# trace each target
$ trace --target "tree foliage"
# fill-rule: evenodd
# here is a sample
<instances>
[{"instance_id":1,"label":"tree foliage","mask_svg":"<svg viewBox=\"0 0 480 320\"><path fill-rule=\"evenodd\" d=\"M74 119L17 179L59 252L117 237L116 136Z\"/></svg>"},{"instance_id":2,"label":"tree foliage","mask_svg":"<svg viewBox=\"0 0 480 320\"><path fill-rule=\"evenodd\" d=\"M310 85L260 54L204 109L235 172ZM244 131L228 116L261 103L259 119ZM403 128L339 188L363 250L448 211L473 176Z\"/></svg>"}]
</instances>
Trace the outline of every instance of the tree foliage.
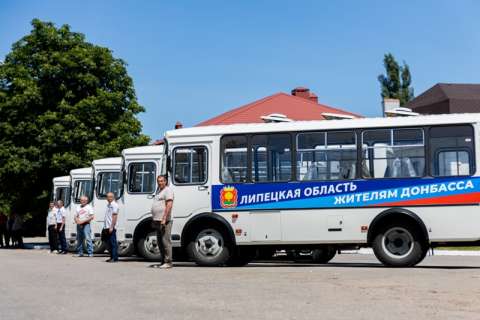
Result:
<instances>
[{"instance_id":1,"label":"tree foliage","mask_svg":"<svg viewBox=\"0 0 480 320\"><path fill-rule=\"evenodd\" d=\"M409 67L404 61L403 66L399 65L391 53L387 53L384 57L384 65L386 72L385 76L382 74L377 77L381 85L381 94L382 98L386 98L399 99L401 107L402 106L414 98L414 91L411 85L411 76Z\"/></svg>"},{"instance_id":2,"label":"tree foliage","mask_svg":"<svg viewBox=\"0 0 480 320\"><path fill-rule=\"evenodd\" d=\"M70 31L68 24L57 28L53 23L34 19L32 32L13 44L11 51L0 65L0 182L0 211L15 211L22 214L44 211L54 176L68 175L69 169L90 166L91 160L111 156L118 156L123 148L148 144L149 138L141 133L142 126L136 115L145 110L137 101L132 80L127 73L125 62L113 56L109 49L86 42L83 34Z\"/></svg>"}]
</instances>

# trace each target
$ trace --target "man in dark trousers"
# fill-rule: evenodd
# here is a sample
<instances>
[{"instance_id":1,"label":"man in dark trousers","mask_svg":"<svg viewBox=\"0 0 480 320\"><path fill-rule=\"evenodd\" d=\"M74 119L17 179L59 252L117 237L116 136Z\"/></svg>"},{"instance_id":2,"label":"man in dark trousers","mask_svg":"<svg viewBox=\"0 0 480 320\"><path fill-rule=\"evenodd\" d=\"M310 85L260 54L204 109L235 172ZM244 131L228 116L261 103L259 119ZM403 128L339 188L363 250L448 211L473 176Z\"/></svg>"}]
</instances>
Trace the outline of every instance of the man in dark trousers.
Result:
<instances>
[{"instance_id":1,"label":"man in dark trousers","mask_svg":"<svg viewBox=\"0 0 480 320\"><path fill-rule=\"evenodd\" d=\"M65 225L66 211L64 207L64 204L62 200L58 200L57 203L56 214L56 218L57 228L56 230L58 235L58 239L60 243L60 248L61 246L59 253L62 254L67 254L67 246L65 234Z\"/></svg>"},{"instance_id":2,"label":"man in dark trousers","mask_svg":"<svg viewBox=\"0 0 480 320\"><path fill-rule=\"evenodd\" d=\"M51 254L52 253L58 250L57 238L57 234L56 229L57 228L56 221L56 209L57 209L54 202L50 202L47 217L47 222L46 220L48 231L48 237L50 249Z\"/></svg>"},{"instance_id":3,"label":"man in dark trousers","mask_svg":"<svg viewBox=\"0 0 480 320\"><path fill-rule=\"evenodd\" d=\"M115 200L115 195L110 191L107 195L107 205L104 220L103 233L107 235L109 249L110 255L110 259L106 260L106 262L114 263L118 261L118 249L116 233L117 217L118 217L119 209L118 205Z\"/></svg>"},{"instance_id":4,"label":"man in dark trousers","mask_svg":"<svg viewBox=\"0 0 480 320\"><path fill-rule=\"evenodd\" d=\"M7 238L7 217L2 213L0 213L0 247L2 248L7 245L8 245ZM5 242L4 244L4 240L5 238Z\"/></svg>"}]
</instances>

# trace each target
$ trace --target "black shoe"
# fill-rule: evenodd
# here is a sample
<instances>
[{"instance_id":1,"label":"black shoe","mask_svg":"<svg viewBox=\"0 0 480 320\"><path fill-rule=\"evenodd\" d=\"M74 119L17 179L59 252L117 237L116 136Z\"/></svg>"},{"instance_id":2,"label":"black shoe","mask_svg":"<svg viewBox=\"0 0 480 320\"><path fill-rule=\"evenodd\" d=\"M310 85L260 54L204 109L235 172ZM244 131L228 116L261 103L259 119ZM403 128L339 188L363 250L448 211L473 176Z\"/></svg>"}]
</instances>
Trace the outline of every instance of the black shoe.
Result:
<instances>
[{"instance_id":1,"label":"black shoe","mask_svg":"<svg viewBox=\"0 0 480 320\"><path fill-rule=\"evenodd\" d=\"M62 251L61 254L67 254L69 252L65 251Z\"/></svg>"},{"instance_id":2,"label":"black shoe","mask_svg":"<svg viewBox=\"0 0 480 320\"><path fill-rule=\"evenodd\" d=\"M108 263L115 263L119 261L117 260L109 259L105 261Z\"/></svg>"}]
</instances>

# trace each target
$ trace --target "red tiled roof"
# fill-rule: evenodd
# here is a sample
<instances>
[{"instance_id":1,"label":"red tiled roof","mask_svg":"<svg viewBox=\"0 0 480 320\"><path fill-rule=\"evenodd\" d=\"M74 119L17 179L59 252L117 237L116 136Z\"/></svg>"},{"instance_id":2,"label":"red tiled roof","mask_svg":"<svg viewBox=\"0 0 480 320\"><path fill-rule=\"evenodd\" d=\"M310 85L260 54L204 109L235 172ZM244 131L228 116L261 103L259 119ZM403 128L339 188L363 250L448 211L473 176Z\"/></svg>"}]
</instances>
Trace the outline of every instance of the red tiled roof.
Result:
<instances>
[{"instance_id":1,"label":"red tiled roof","mask_svg":"<svg viewBox=\"0 0 480 320\"><path fill-rule=\"evenodd\" d=\"M306 120L324 120L325 118L321 113L335 113L360 117L362 116L339 109L320 104L310 100L280 92L264 98L226 112L220 115L197 124L199 126L217 125L243 123L263 123L261 116L265 116L273 113L282 114L295 121Z\"/></svg>"}]
</instances>

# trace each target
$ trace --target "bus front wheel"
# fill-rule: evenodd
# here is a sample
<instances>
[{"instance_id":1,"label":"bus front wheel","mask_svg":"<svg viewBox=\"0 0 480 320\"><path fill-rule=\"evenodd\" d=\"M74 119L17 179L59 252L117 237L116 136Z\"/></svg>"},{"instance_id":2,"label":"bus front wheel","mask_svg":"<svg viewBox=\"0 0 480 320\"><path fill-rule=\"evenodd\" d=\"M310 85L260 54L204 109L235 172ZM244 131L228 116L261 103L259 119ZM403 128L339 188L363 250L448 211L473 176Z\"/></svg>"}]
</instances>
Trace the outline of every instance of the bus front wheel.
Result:
<instances>
[{"instance_id":1,"label":"bus front wheel","mask_svg":"<svg viewBox=\"0 0 480 320\"><path fill-rule=\"evenodd\" d=\"M200 228L193 235L187 247L188 256L198 265L203 266L219 266L227 264L231 256L232 251L226 240L225 234L220 230L214 227Z\"/></svg>"},{"instance_id":2,"label":"bus front wheel","mask_svg":"<svg viewBox=\"0 0 480 320\"><path fill-rule=\"evenodd\" d=\"M428 247L418 228L413 223L399 222L392 222L387 224L380 229L373 240L372 247L375 255L380 262L389 267L409 267L414 266L420 262L425 257L425 253L428 251Z\"/></svg>"}]
</instances>

